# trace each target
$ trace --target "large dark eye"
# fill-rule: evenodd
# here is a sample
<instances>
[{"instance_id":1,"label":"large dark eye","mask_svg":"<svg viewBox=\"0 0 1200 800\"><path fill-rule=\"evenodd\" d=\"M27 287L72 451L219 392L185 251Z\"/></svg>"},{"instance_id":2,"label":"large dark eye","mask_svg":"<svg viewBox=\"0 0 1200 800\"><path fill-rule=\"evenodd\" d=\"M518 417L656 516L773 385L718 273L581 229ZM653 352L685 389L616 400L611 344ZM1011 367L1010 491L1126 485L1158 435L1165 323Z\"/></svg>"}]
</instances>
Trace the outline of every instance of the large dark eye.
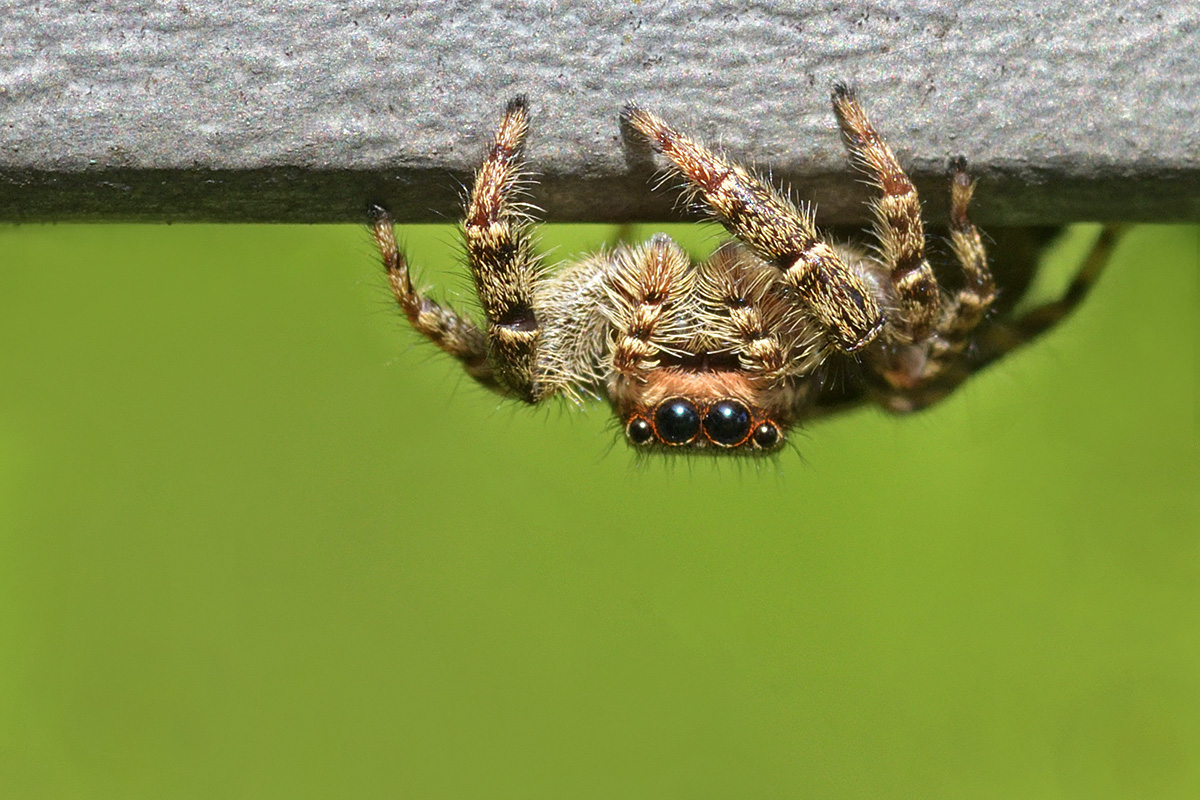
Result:
<instances>
[{"instance_id":1,"label":"large dark eye","mask_svg":"<svg viewBox=\"0 0 1200 800\"><path fill-rule=\"evenodd\" d=\"M779 431L773 424L765 422L755 429L753 436L754 442L761 448L768 449L774 446L779 440Z\"/></svg>"},{"instance_id":2,"label":"large dark eye","mask_svg":"<svg viewBox=\"0 0 1200 800\"><path fill-rule=\"evenodd\" d=\"M727 446L736 446L745 440L750 430L751 416L747 408L738 402L730 400L721 400L711 406L703 421L704 430L709 439L718 445Z\"/></svg>"},{"instance_id":3,"label":"large dark eye","mask_svg":"<svg viewBox=\"0 0 1200 800\"><path fill-rule=\"evenodd\" d=\"M696 435L700 426L699 414L695 405L689 401L681 398L666 399L655 411L655 428L660 438L667 444L680 445L691 441Z\"/></svg>"},{"instance_id":4,"label":"large dark eye","mask_svg":"<svg viewBox=\"0 0 1200 800\"><path fill-rule=\"evenodd\" d=\"M626 433L629 440L635 444L640 445L648 443L651 439L653 435L653 431L652 427L648 421L641 417L635 417L627 424Z\"/></svg>"}]
</instances>

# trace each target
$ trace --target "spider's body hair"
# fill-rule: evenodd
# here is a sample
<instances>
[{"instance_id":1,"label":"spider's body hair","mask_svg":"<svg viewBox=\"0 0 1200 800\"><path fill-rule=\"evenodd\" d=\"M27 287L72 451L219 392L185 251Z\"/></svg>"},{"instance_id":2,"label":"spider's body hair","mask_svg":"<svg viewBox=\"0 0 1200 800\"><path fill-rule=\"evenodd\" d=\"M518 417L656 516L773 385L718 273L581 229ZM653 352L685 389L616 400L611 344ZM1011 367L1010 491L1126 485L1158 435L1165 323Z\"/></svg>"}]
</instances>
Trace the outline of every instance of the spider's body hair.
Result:
<instances>
[{"instance_id":1,"label":"spider's body hair","mask_svg":"<svg viewBox=\"0 0 1200 800\"><path fill-rule=\"evenodd\" d=\"M699 329L694 291L695 274L690 257L668 236L658 233L644 244L632 247L623 245L616 249L607 265L605 313L614 332L611 355L612 367L617 374L635 377L658 366L662 355L686 353Z\"/></svg>"},{"instance_id":2,"label":"spider's body hair","mask_svg":"<svg viewBox=\"0 0 1200 800\"><path fill-rule=\"evenodd\" d=\"M620 419L645 416L666 397L689 397L701 408L727 398L739 401L750 411L752 420L771 419L786 427L794 418L797 401L806 392L801 386L825 355L819 327L794 304L777 271L737 242L728 242L698 265L666 234L657 234L641 245L621 245L566 266L543 280L535 294L533 310L542 325L537 370L543 395L562 394L577 402L587 397L608 397Z\"/></svg>"}]
</instances>

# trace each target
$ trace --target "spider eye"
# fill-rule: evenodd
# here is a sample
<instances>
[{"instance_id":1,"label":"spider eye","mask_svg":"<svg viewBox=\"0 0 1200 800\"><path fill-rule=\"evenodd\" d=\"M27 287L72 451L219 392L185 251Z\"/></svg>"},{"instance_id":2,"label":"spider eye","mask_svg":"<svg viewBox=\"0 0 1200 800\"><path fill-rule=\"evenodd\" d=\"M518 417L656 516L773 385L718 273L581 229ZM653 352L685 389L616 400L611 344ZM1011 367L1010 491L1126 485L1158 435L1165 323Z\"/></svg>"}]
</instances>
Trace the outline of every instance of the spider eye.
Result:
<instances>
[{"instance_id":1,"label":"spider eye","mask_svg":"<svg viewBox=\"0 0 1200 800\"><path fill-rule=\"evenodd\" d=\"M692 440L700 429L700 418L696 406L690 401L680 398L666 399L655 411L655 428L660 438L669 445L682 445Z\"/></svg>"},{"instance_id":2,"label":"spider eye","mask_svg":"<svg viewBox=\"0 0 1200 800\"><path fill-rule=\"evenodd\" d=\"M773 447L779 440L779 431L772 423L765 422L755 429L753 436L754 443L760 447L766 449Z\"/></svg>"},{"instance_id":3,"label":"spider eye","mask_svg":"<svg viewBox=\"0 0 1200 800\"><path fill-rule=\"evenodd\" d=\"M626 433L629 440L635 444L640 445L648 443L653 436L653 431L652 427L648 421L641 417L635 417L627 424Z\"/></svg>"},{"instance_id":4,"label":"spider eye","mask_svg":"<svg viewBox=\"0 0 1200 800\"><path fill-rule=\"evenodd\" d=\"M721 400L711 406L703 421L704 430L708 438L716 444L724 446L736 446L745 440L750 430L751 416L747 408L740 403L732 400Z\"/></svg>"}]
</instances>

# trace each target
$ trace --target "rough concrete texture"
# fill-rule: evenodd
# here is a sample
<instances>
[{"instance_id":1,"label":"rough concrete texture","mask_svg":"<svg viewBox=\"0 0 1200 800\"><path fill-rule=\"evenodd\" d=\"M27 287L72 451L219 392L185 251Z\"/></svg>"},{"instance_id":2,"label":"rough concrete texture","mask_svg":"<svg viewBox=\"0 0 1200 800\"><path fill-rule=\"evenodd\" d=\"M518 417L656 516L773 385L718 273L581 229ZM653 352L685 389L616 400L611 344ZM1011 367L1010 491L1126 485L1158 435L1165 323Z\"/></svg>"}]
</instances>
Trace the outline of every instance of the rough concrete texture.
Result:
<instances>
[{"instance_id":1,"label":"rough concrete texture","mask_svg":"<svg viewBox=\"0 0 1200 800\"><path fill-rule=\"evenodd\" d=\"M0 220L80 219L362 221L367 202L383 202L403 221L454 219L460 192L506 99L527 92L534 112L528 158L543 180L533 199L554 220L665 219L676 215L670 193L650 190L654 160L621 137L617 114L631 98L740 158L768 168L834 223L861 219L867 193L847 168L828 101L832 81L850 81L922 189L931 216L945 211L943 170L948 156L964 154L981 178L976 218L992 224L1051 223L1087 219L1200 220L1200 17L1194 0L1142 2L1011 0L711 4L689 0L582 2L237 2L210 0L154 3L0 0Z\"/></svg>"}]
</instances>

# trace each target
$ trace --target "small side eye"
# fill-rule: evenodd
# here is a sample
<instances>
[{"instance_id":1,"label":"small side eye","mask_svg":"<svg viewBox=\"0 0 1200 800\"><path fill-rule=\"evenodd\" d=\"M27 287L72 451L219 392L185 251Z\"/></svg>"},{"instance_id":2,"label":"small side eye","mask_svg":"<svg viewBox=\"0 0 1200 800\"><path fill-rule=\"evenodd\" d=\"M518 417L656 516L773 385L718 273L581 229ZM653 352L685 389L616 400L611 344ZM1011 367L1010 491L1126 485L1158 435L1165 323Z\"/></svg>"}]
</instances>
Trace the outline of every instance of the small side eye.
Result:
<instances>
[{"instance_id":1,"label":"small side eye","mask_svg":"<svg viewBox=\"0 0 1200 800\"><path fill-rule=\"evenodd\" d=\"M683 445L694 439L700 429L700 419L698 410L692 402L681 398L672 398L662 402L655 412L654 427L662 441L670 445Z\"/></svg>"},{"instance_id":2,"label":"small side eye","mask_svg":"<svg viewBox=\"0 0 1200 800\"><path fill-rule=\"evenodd\" d=\"M776 445L780 438L778 429L772 423L764 422L755 429L753 436L753 440L756 445L764 449L768 449Z\"/></svg>"},{"instance_id":3,"label":"small side eye","mask_svg":"<svg viewBox=\"0 0 1200 800\"><path fill-rule=\"evenodd\" d=\"M643 445L649 442L653 436L653 431L652 427L648 421L641 417L635 417L627 423L626 432L627 438L636 445Z\"/></svg>"},{"instance_id":4,"label":"small side eye","mask_svg":"<svg viewBox=\"0 0 1200 800\"><path fill-rule=\"evenodd\" d=\"M731 400L721 400L712 405L705 416L703 422L704 431L709 439L716 444L726 447L736 446L744 442L749 433L752 420L749 410L739 402Z\"/></svg>"}]
</instances>

